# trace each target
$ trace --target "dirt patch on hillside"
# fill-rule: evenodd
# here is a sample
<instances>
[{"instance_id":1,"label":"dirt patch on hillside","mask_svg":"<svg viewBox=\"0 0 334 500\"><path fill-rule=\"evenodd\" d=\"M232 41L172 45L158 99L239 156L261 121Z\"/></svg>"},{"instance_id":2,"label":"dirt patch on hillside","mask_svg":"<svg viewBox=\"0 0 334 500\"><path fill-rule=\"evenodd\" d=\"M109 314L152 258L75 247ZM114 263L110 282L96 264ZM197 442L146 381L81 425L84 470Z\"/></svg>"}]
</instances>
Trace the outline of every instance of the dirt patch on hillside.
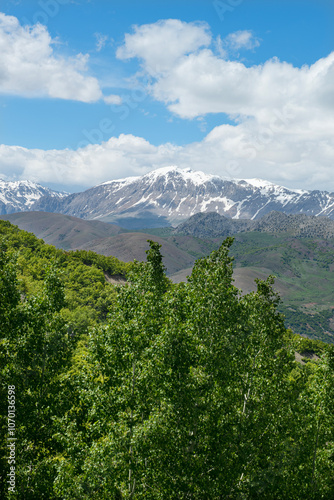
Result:
<instances>
[{"instance_id":1,"label":"dirt patch on hillside","mask_svg":"<svg viewBox=\"0 0 334 500\"><path fill-rule=\"evenodd\" d=\"M295 360L300 363L302 364L306 364L306 362L311 361L316 361L320 359L314 352L315 351L304 351L300 353L299 352L295 352Z\"/></svg>"},{"instance_id":2,"label":"dirt patch on hillside","mask_svg":"<svg viewBox=\"0 0 334 500\"><path fill-rule=\"evenodd\" d=\"M123 275L109 275L108 273L104 272L104 275L107 282L116 285L125 285L127 282Z\"/></svg>"}]
</instances>

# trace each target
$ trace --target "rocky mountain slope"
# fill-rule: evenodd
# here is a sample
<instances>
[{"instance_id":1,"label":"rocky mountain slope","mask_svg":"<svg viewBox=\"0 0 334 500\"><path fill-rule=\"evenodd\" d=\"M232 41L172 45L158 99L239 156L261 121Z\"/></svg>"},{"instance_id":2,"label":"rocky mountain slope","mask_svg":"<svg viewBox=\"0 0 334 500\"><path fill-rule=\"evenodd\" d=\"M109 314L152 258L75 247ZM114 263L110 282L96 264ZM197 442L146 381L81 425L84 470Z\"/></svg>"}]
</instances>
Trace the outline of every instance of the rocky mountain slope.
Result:
<instances>
[{"instance_id":1,"label":"rocky mountain slope","mask_svg":"<svg viewBox=\"0 0 334 500\"><path fill-rule=\"evenodd\" d=\"M0 179L0 214L7 214L29 210L33 209L34 204L43 197L44 197L50 200L59 200L68 194L54 191L39 184L29 181L19 181L7 182Z\"/></svg>"},{"instance_id":2,"label":"rocky mountain slope","mask_svg":"<svg viewBox=\"0 0 334 500\"><path fill-rule=\"evenodd\" d=\"M231 219L247 219L256 220L272 211L283 212L287 214L303 214L315 216L324 215L334 219L334 194L323 191L309 191L288 189L260 179L229 180L219 177L176 167L165 167L151 172L141 177L129 177L124 179L110 181L91 188L83 192L64 195L27 181L16 183L0 183L0 213L11 213L15 211L32 210L61 213L85 219L97 219L107 222L117 223L126 228L161 227L171 225L175 226L197 213L215 212Z\"/></svg>"},{"instance_id":3,"label":"rocky mountain slope","mask_svg":"<svg viewBox=\"0 0 334 500\"><path fill-rule=\"evenodd\" d=\"M260 232L271 233L287 234L287 236L319 238L327 239L334 238L334 221L328 217L318 216L310 216L303 214L292 214L288 215L284 213L273 211L258 219L253 220L249 219L231 219L213 212L209 213L200 213L196 214L180 225L174 230L174 234L182 234L194 236L200 238L215 238L231 236L238 233L254 231Z\"/></svg>"}]
</instances>

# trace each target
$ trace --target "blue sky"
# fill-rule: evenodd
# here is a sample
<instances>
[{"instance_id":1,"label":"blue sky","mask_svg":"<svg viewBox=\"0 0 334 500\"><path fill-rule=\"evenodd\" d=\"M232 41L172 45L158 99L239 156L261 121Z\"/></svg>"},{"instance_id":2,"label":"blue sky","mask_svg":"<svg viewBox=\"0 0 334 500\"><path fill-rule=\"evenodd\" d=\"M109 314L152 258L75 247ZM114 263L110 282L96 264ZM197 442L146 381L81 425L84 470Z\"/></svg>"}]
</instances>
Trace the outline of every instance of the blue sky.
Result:
<instances>
[{"instance_id":1,"label":"blue sky","mask_svg":"<svg viewBox=\"0 0 334 500\"><path fill-rule=\"evenodd\" d=\"M227 177L247 178L260 177L288 187L334 190L334 82L334 38L333 33L334 7L332 1L250 0L171 0L167 1L105 0L4 0L0 7L0 177L6 180L30 179L57 189L80 190L109 179L143 174L153 169L173 164Z\"/></svg>"}]
</instances>

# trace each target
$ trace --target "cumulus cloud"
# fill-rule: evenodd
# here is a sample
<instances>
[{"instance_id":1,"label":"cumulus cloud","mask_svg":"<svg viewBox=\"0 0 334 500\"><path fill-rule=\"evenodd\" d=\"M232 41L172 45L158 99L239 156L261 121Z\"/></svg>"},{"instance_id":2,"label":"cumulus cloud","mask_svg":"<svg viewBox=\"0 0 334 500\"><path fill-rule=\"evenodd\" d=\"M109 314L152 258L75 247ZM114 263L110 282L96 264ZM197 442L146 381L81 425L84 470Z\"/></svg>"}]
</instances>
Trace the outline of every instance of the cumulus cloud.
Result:
<instances>
[{"instance_id":1,"label":"cumulus cloud","mask_svg":"<svg viewBox=\"0 0 334 500\"><path fill-rule=\"evenodd\" d=\"M90 144L77 150L32 150L15 146L0 146L0 177L6 180L29 179L67 191L71 186L81 190L105 181L135 175L142 175L153 169L170 165L177 165L182 168L190 168L220 175L226 178L241 178L258 177L293 188L320 189L334 191L334 181L332 185L327 181L332 177L334 157L333 141L328 130L327 136L314 135L311 129L300 129L298 133L291 134L290 129L293 125L289 109L284 109L281 114L272 115L271 127L258 130L252 121L234 126L226 124L214 128L202 141L182 146L167 143L157 146L153 145L143 138L122 134L98 145Z\"/></svg>"},{"instance_id":2,"label":"cumulus cloud","mask_svg":"<svg viewBox=\"0 0 334 500\"><path fill-rule=\"evenodd\" d=\"M230 50L237 51L241 49L252 50L260 45L259 39L255 37L251 31L247 30L240 30L230 34L223 40L223 44Z\"/></svg>"},{"instance_id":3,"label":"cumulus cloud","mask_svg":"<svg viewBox=\"0 0 334 500\"><path fill-rule=\"evenodd\" d=\"M137 57L145 68L158 67L160 62L161 71L157 71L149 90L155 99L165 103L172 112L182 118L191 119L210 113L225 113L238 122L250 117L265 123L273 108L280 109L288 103L294 109L295 121L311 124L317 116L320 124L324 115L328 117L328 107L332 108L334 104L334 52L319 60L311 66L295 67L291 64L274 58L260 64L249 67L241 62L234 60L227 60L212 49L213 41L207 25L198 25L170 19L153 24L136 27L133 34L126 34L124 44L117 50L118 57L124 58ZM260 43L250 31L238 31L225 37L224 44L228 49L253 48Z\"/></svg>"},{"instance_id":4,"label":"cumulus cloud","mask_svg":"<svg viewBox=\"0 0 334 500\"><path fill-rule=\"evenodd\" d=\"M111 94L112 95L104 96L104 102L107 104L114 105L118 105L122 104L122 100L121 96L117 95Z\"/></svg>"},{"instance_id":5,"label":"cumulus cloud","mask_svg":"<svg viewBox=\"0 0 334 500\"><path fill-rule=\"evenodd\" d=\"M273 107L281 107L288 102L295 108L295 112L304 118L306 113L311 118L316 114L328 111L328 105L333 106L333 86L334 52L312 65L298 68L288 63L275 59L269 60L263 64L249 67L240 62L218 58L209 48L185 57L166 74L154 83L151 90L156 99L167 104L171 111L182 118L192 118L210 113L225 113L233 117L254 117L258 119L265 116Z\"/></svg>"},{"instance_id":6,"label":"cumulus cloud","mask_svg":"<svg viewBox=\"0 0 334 500\"><path fill-rule=\"evenodd\" d=\"M125 35L124 44L118 48L116 55L120 59L138 58L142 61L145 68L151 75L160 74L169 70L179 60L185 55L194 52L200 48L208 46L211 42L211 35L209 30L209 26L205 23L188 23L175 19L170 19L166 20L161 20L155 23L134 27L134 33Z\"/></svg>"},{"instance_id":7,"label":"cumulus cloud","mask_svg":"<svg viewBox=\"0 0 334 500\"><path fill-rule=\"evenodd\" d=\"M81 101L86 102L94 102L100 99L102 95L97 79L87 75L88 55L79 54L74 58L56 56L53 49L54 42L51 38L46 27L39 24L32 26L21 26L17 18L0 13L0 93L33 97L48 97Z\"/></svg>"}]
</instances>

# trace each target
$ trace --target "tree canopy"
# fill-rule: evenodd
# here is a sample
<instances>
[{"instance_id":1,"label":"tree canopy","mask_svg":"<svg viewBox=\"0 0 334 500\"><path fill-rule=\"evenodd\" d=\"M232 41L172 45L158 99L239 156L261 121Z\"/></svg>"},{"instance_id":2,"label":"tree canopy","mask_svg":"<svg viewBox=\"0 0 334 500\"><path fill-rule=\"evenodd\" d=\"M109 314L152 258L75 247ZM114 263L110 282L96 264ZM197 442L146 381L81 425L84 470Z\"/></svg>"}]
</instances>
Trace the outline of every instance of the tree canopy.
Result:
<instances>
[{"instance_id":1,"label":"tree canopy","mask_svg":"<svg viewBox=\"0 0 334 500\"><path fill-rule=\"evenodd\" d=\"M279 298L273 289L273 277L257 282L257 291L243 296L233 285L232 266L229 250L233 240L228 237L217 251L197 261L187 283L173 284L166 276L159 245L150 240L146 263L135 262L127 274L127 285L114 287L107 317L87 326L82 336L79 327L70 327L64 309L66 298L61 273L51 266L46 269L40 291L23 297L16 276L20 268L3 249L1 255L0 306L1 322L1 387L4 405L0 414L6 416L6 391L9 384L17 386L19 410L17 420L17 498L80 499L167 498L220 499L332 499L334 495L334 421L334 357L332 347L320 347L318 360L302 364L295 362L295 348L300 340L284 326L284 318L278 311ZM7 471L6 451L3 446L2 470ZM1 475L3 495L6 499L5 475ZM1 427L5 443L6 421L3 417Z\"/></svg>"}]
</instances>

